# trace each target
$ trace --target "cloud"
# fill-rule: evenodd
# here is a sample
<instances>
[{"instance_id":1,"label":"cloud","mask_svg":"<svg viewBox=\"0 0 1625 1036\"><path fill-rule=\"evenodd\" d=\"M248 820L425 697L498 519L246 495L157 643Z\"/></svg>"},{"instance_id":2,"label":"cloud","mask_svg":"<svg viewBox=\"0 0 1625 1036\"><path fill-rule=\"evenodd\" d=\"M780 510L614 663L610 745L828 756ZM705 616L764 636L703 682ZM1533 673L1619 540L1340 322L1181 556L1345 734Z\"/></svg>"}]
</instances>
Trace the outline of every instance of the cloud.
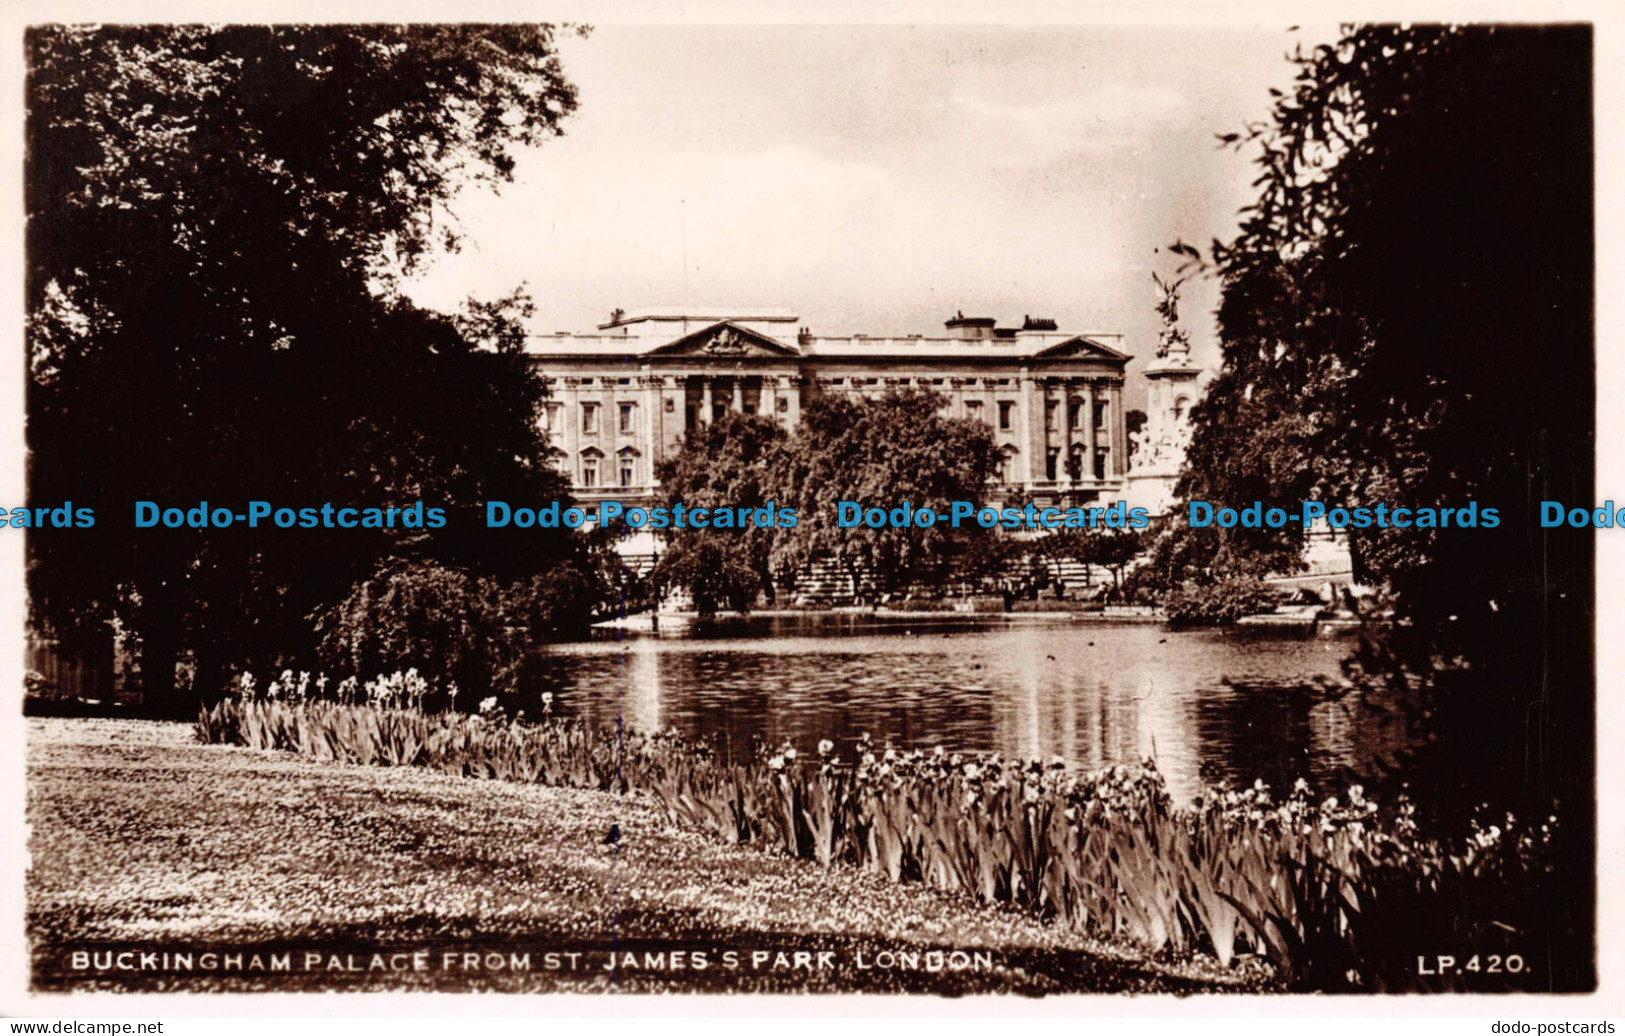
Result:
<instances>
[{"instance_id":1,"label":"cloud","mask_svg":"<svg viewBox=\"0 0 1625 1036\"><path fill-rule=\"evenodd\" d=\"M953 107L967 119L967 129L979 137L997 142L995 163L1001 165L1037 165L1067 153L1108 153L1143 148L1148 135L1182 121L1192 109L1188 99L1174 90L1108 84L1076 98L1035 104L1001 103L959 91L951 99Z\"/></svg>"}]
</instances>

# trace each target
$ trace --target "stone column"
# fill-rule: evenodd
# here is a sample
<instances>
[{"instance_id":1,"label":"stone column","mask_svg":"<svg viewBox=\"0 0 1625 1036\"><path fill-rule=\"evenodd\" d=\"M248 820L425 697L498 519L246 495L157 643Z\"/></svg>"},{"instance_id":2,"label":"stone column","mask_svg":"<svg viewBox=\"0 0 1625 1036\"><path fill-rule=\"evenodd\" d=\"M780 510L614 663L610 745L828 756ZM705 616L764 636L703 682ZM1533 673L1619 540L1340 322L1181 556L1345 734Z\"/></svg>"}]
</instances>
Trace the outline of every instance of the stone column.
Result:
<instances>
[{"instance_id":1,"label":"stone column","mask_svg":"<svg viewBox=\"0 0 1625 1036\"><path fill-rule=\"evenodd\" d=\"M562 428L558 443L564 454L560 463L572 486L576 485L579 479L579 455L581 447L581 430L580 379L576 377L566 377L561 379L565 392L560 417Z\"/></svg>"},{"instance_id":2,"label":"stone column","mask_svg":"<svg viewBox=\"0 0 1625 1036\"><path fill-rule=\"evenodd\" d=\"M1094 414L1096 400L1094 379L1087 379L1084 386L1085 470L1082 477L1094 483L1095 458L1097 446L1097 437Z\"/></svg>"},{"instance_id":3,"label":"stone column","mask_svg":"<svg viewBox=\"0 0 1625 1036\"><path fill-rule=\"evenodd\" d=\"M709 376L702 376L702 394L699 418L702 425L707 425L711 423L713 418L713 404L712 381Z\"/></svg>"},{"instance_id":4,"label":"stone column","mask_svg":"<svg viewBox=\"0 0 1625 1036\"><path fill-rule=\"evenodd\" d=\"M761 383L758 399L758 414L778 424L779 419L777 409L777 385L779 378L772 374L764 374L761 379Z\"/></svg>"},{"instance_id":5,"label":"stone column","mask_svg":"<svg viewBox=\"0 0 1625 1036\"><path fill-rule=\"evenodd\" d=\"M731 380L731 396L730 409L737 414L743 414L743 375L736 372Z\"/></svg>"},{"instance_id":6,"label":"stone column","mask_svg":"<svg viewBox=\"0 0 1625 1036\"><path fill-rule=\"evenodd\" d=\"M1043 474L1048 477L1048 459L1050 450L1055 447L1061 433L1061 426L1058 403L1057 407L1057 427L1053 431L1049 425L1049 413L1050 405L1053 401L1054 380L1048 377L1039 379L1039 410L1043 447L1040 458ZM1058 460L1055 480L1050 480L1052 484L1057 483L1064 479L1063 461Z\"/></svg>"},{"instance_id":7,"label":"stone column","mask_svg":"<svg viewBox=\"0 0 1625 1036\"><path fill-rule=\"evenodd\" d=\"M1062 427L1061 443L1062 455L1062 463L1069 488L1074 488L1089 475L1089 462L1086 458L1075 476L1072 472L1073 452L1078 429L1074 428L1072 420L1072 406L1073 394L1078 388L1076 379L1069 378L1062 380L1062 394L1058 417ZM1085 410L1080 403L1080 422L1091 420L1093 416L1081 411Z\"/></svg>"},{"instance_id":8,"label":"stone column","mask_svg":"<svg viewBox=\"0 0 1625 1036\"><path fill-rule=\"evenodd\" d=\"M788 406L786 413L786 425L787 429L793 429L799 425L801 406L801 379L797 376L791 376L780 379L779 390L787 400Z\"/></svg>"},{"instance_id":9,"label":"stone column","mask_svg":"<svg viewBox=\"0 0 1625 1036\"><path fill-rule=\"evenodd\" d=\"M1107 416L1107 426L1110 430L1111 462L1108 473L1118 478L1124 477L1127 470L1127 451L1126 418L1122 405L1122 383L1114 380L1110 389Z\"/></svg>"},{"instance_id":10,"label":"stone column","mask_svg":"<svg viewBox=\"0 0 1625 1036\"><path fill-rule=\"evenodd\" d=\"M600 375L597 379L599 390L599 448L605 455L600 461L599 484L602 489L609 490L619 486L619 455L620 439L618 378Z\"/></svg>"},{"instance_id":11,"label":"stone column","mask_svg":"<svg viewBox=\"0 0 1625 1036\"><path fill-rule=\"evenodd\" d=\"M1024 481L1025 490L1031 492L1035 484L1044 479L1046 442L1042 404L1038 391L1037 379L1024 367L1020 372L1021 396L1021 417L1024 430L1025 450L1027 457L1027 477Z\"/></svg>"},{"instance_id":12,"label":"stone column","mask_svg":"<svg viewBox=\"0 0 1625 1036\"><path fill-rule=\"evenodd\" d=\"M687 383L686 376L662 377L662 410L668 401L672 407L671 416L661 418L664 435L661 450L662 457L674 454L680 447L681 440L687 429Z\"/></svg>"},{"instance_id":13,"label":"stone column","mask_svg":"<svg viewBox=\"0 0 1625 1036\"><path fill-rule=\"evenodd\" d=\"M637 441L643 463L646 467L641 484L651 487L656 486L655 467L661 457L663 418L660 394L658 390L660 379L647 373L648 369L646 365L640 381L643 390L641 407L644 411L643 421L638 429Z\"/></svg>"}]
</instances>

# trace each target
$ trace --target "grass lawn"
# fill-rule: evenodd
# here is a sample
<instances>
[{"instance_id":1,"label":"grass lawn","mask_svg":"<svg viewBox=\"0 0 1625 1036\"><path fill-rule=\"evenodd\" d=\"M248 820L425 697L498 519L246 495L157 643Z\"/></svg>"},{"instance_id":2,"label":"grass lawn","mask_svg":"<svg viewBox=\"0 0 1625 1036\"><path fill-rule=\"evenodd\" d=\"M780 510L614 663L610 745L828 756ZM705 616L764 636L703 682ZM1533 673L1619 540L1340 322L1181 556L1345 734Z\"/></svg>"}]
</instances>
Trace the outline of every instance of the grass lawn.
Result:
<instances>
[{"instance_id":1,"label":"grass lawn","mask_svg":"<svg viewBox=\"0 0 1625 1036\"><path fill-rule=\"evenodd\" d=\"M1209 961L1163 964L1011 911L986 907L840 865L831 870L757 849L725 847L675 827L645 798L450 777L411 768L372 768L314 763L289 755L197 744L188 725L127 720L30 719L28 729L28 817L31 825L27 907L35 989L211 990L389 989L548 991L774 991L908 990L947 993L1257 990L1263 969L1225 974ZM971 967L932 969L934 951L957 951ZM254 970L255 955L268 968L279 953L291 961L287 971ZM618 844L604 841L613 822L622 834ZM192 955L192 969L181 968L176 953ZM241 967L225 969L231 954L242 954Z\"/></svg>"}]
</instances>

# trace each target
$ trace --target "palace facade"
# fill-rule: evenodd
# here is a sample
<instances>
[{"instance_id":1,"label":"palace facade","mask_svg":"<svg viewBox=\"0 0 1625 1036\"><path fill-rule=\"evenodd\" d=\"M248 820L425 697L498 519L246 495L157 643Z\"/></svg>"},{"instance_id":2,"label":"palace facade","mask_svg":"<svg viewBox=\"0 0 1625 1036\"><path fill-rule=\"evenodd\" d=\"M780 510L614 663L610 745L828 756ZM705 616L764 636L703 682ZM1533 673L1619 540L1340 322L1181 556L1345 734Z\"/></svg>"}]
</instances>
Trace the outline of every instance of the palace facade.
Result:
<instances>
[{"instance_id":1,"label":"palace facade","mask_svg":"<svg viewBox=\"0 0 1625 1036\"><path fill-rule=\"evenodd\" d=\"M998 328L993 318L954 316L941 336L815 336L790 311L648 309L618 314L594 333L532 336L526 349L550 385L544 425L580 498L635 500L653 495L657 462L679 450L686 431L731 411L763 415L794 428L806 404L826 392L876 397L891 387L918 386L944 395L944 414L987 423L1004 455L993 497L1020 491L1041 502L1085 503L1115 496L1123 489L1128 469L1128 444L1123 406L1125 355L1118 335L1062 332L1049 320L1027 318L1020 328Z\"/></svg>"}]
</instances>

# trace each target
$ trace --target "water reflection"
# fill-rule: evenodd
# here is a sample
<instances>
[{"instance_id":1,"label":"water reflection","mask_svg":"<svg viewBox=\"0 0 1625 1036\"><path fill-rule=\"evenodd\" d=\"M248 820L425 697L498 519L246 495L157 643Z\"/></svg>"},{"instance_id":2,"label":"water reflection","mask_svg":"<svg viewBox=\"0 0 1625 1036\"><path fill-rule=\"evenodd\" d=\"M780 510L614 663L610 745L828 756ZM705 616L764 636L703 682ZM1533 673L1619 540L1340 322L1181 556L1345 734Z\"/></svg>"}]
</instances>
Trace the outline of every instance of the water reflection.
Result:
<instances>
[{"instance_id":1,"label":"water reflection","mask_svg":"<svg viewBox=\"0 0 1625 1036\"><path fill-rule=\"evenodd\" d=\"M1353 774L1370 777L1406 742L1399 715L1349 695L1330 696L1308 685L1315 677L1335 678L1348 642L1334 639L1249 638L1225 631L1170 633L1154 626L1105 626L1050 620L820 616L758 618L653 636L628 635L538 650L526 669L529 694L551 691L561 711L593 723L718 736L725 750L743 754L757 737L773 743L789 739L805 750L827 737L846 750L862 732L903 747L935 747L1046 759L1055 756L1088 769L1155 756L1177 797L1189 798L1204 781L1265 779L1280 789L1301 775L1330 792Z\"/></svg>"}]
</instances>

